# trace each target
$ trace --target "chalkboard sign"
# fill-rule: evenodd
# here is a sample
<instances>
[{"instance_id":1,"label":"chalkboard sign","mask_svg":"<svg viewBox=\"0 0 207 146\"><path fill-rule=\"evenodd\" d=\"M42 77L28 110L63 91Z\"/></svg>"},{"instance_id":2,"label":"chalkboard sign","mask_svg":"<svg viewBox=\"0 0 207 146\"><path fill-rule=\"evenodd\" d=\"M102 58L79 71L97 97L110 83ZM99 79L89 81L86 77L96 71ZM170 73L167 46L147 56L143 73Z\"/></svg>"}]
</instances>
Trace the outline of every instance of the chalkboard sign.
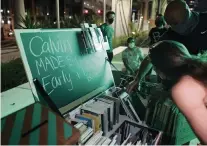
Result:
<instances>
[{"instance_id":1,"label":"chalkboard sign","mask_svg":"<svg viewBox=\"0 0 207 146\"><path fill-rule=\"evenodd\" d=\"M33 79L38 79L41 84L59 109L81 98L85 95L87 95L95 91L100 93L112 86L114 86L114 82L111 70L110 64L106 60L107 55L105 50L98 51L94 53L88 54L83 54L81 51L83 46L81 39L81 29L73 29L63 30L15 30L16 39L20 50L22 59L27 73L28 78L32 88L34 94L38 100L41 100L37 92L33 83Z\"/></svg>"}]
</instances>

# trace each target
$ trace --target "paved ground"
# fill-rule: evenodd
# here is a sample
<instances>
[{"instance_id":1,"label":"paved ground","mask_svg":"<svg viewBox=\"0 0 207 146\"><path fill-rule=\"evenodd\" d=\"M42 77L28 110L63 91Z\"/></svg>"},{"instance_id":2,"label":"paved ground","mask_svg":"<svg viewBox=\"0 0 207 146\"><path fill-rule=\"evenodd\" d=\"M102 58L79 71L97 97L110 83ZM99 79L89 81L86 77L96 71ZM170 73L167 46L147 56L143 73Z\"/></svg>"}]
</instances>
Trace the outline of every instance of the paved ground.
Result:
<instances>
[{"instance_id":1,"label":"paved ground","mask_svg":"<svg viewBox=\"0 0 207 146\"><path fill-rule=\"evenodd\" d=\"M1 63L5 63L10 61L12 60L20 57L20 54L18 48L16 44L16 41L13 39L9 40L7 40L1 41Z\"/></svg>"}]
</instances>

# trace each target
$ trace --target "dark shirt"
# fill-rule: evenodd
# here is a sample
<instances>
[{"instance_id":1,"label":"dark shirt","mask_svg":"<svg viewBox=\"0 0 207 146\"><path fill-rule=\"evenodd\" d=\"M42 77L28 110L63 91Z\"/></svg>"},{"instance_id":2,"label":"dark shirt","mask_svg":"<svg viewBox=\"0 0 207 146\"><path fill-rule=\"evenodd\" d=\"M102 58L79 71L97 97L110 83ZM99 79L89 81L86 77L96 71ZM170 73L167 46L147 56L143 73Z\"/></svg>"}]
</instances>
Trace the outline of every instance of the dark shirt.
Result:
<instances>
[{"instance_id":1,"label":"dark shirt","mask_svg":"<svg viewBox=\"0 0 207 146\"><path fill-rule=\"evenodd\" d=\"M168 30L165 28L160 28L154 27L156 28L152 28L149 33L149 35L151 42L150 43L151 45L159 41L160 37L162 37L162 35Z\"/></svg>"},{"instance_id":2,"label":"dark shirt","mask_svg":"<svg viewBox=\"0 0 207 146\"><path fill-rule=\"evenodd\" d=\"M204 12L199 14L199 22L195 28L192 32L185 36L177 33L171 29L167 29L169 30L159 39L162 40L172 40L177 41L181 43L186 46L186 47L191 54L197 55L198 53L202 53L203 51L207 51L207 12Z\"/></svg>"}]
</instances>

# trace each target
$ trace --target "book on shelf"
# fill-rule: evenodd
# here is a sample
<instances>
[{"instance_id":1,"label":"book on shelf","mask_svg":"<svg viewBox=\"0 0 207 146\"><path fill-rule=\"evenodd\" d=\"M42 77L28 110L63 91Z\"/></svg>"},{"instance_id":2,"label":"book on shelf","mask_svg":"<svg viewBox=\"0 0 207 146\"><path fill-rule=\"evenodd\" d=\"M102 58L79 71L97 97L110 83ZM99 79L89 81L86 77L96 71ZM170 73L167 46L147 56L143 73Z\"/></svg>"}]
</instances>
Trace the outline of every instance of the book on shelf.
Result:
<instances>
[{"instance_id":1,"label":"book on shelf","mask_svg":"<svg viewBox=\"0 0 207 146\"><path fill-rule=\"evenodd\" d=\"M75 115L76 118L82 120L87 121L88 128L89 127L90 127L94 129L95 132L95 125L94 120L86 116L78 114L79 115Z\"/></svg>"}]
</instances>

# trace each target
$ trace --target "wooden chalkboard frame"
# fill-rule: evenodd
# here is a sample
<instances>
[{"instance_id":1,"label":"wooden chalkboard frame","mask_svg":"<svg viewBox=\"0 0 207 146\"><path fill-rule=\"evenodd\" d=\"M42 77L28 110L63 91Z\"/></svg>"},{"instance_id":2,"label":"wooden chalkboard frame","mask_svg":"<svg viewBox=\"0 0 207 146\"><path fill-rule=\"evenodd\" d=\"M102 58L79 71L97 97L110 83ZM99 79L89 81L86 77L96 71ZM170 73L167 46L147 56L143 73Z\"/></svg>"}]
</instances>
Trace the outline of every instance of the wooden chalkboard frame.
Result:
<instances>
[{"instance_id":1,"label":"wooden chalkboard frame","mask_svg":"<svg viewBox=\"0 0 207 146\"><path fill-rule=\"evenodd\" d=\"M19 29L15 29L15 35L17 42L18 47L20 51L21 57L24 63L23 63L25 70L27 73L27 77L31 88L34 95L34 97L35 101L39 101L38 94L36 90L35 86L33 82L32 72L31 72L27 58L25 54L26 54L24 49L20 49L20 48L24 48L20 34L23 33L40 32L53 32L58 31L56 32L63 31L77 31L82 29L76 28L74 29L25 29L27 30ZM60 108L59 109L62 114L66 113L77 107L83 103L89 100L97 95L98 95L104 92L103 89L104 87L102 86L79 98L71 103L68 104ZM115 85L113 75L112 75L113 83L114 87ZM112 70L111 73L112 74ZM23 54L25 55L22 55Z\"/></svg>"}]
</instances>

